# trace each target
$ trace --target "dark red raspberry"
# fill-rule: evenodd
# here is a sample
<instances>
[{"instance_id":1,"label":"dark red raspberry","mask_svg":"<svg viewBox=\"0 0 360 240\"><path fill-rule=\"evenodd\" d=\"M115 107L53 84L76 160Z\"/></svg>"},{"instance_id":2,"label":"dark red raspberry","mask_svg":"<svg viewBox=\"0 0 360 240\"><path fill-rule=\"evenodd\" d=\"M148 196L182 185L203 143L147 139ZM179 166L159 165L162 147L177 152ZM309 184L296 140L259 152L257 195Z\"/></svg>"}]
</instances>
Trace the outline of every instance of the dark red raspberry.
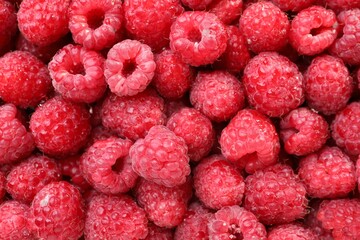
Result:
<instances>
[{"instance_id":1,"label":"dark red raspberry","mask_svg":"<svg viewBox=\"0 0 360 240\"><path fill-rule=\"evenodd\" d=\"M159 227L156 225L152 223L149 223L148 226L148 234L145 239L146 240L173 240L173 233L172 229Z\"/></svg>"},{"instance_id":2,"label":"dark red raspberry","mask_svg":"<svg viewBox=\"0 0 360 240\"><path fill-rule=\"evenodd\" d=\"M248 102L258 110L272 117L278 117L283 115L296 108L302 104L304 100L303 77L299 71L297 66L287 58L275 52L263 52L251 59L245 68L244 71L243 81L247 96Z\"/></svg>"},{"instance_id":3,"label":"dark red raspberry","mask_svg":"<svg viewBox=\"0 0 360 240\"><path fill-rule=\"evenodd\" d=\"M6 175L2 172L0 170L0 203L2 202L3 198L4 197L6 193L6 188L5 190L6 184Z\"/></svg>"},{"instance_id":4,"label":"dark red raspberry","mask_svg":"<svg viewBox=\"0 0 360 240\"><path fill-rule=\"evenodd\" d=\"M344 10L359 8L360 8L360 1L358 0L324 0L324 2L328 8L334 9L333 10L338 12Z\"/></svg>"},{"instance_id":5,"label":"dark red raspberry","mask_svg":"<svg viewBox=\"0 0 360 240\"><path fill-rule=\"evenodd\" d=\"M272 0L270 1L281 9L281 10L286 12L287 11L297 12L301 10L311 6L316 0Z\"/></svg>"},{"instance_id":6,"label":"dark red raspberry","mask_svg":"<svg viewBox=\"0 0 360 240\"><path fill-rule=\"evenodd\" d=\"M187 177L190 173L189 158L187 154L188 150L186 143L182 138L175 135L174 133L164 126L160 126L159 125L151 128L144 139L139 139L131 146L129 154L132 162L132 166L135 172L145 179L167 187L172 187L181 185L185 183Z\"/></svg>"},{"instance_id":7,"label":"dark red raspberry","mask_svg":"<svg viewBox=\"0 0 360 240\"><path fill-rule=\"evenodd\" d=\"M321 223L317 218L317 214L320 206L321 200L311 200L309 206L309 214L307 214L304 220L304 224L305 224L307 228L311 229L318 237L319 240L334 240L331 235L331 231L327 230L323 228Z\"/></svg>"},{"instance_id":8,"label":"dark red raspberry","mask_svg":"<svg viewBox=\"0 0 360 240\"><path fill-rule=\"evenodd\" d=\"M0 30L0 36L1 34L0 43L0 56L7 51L17 31L17 18L16 11L14 5L9 2L5 0L0 0L0 23L1 21Z\"/></svg>"},{"instance_id":9,"label":"dark red raspberry","mask_svg":"<svg viewBox=\"0 0 360 240\"><path fill-rule=\"evenodd\" d=\"M242 12L243 1L241 0L212 0L210 4L209 4L207 8L209 12L214 14L225 24L230 24L234 21L238 19Z\"/></svg>"},{"instance_id":10,"label":"dark red raspberry","mask_svg":"<svg viewBox=\"0 0 360 240\"><path fill-rule=\"evenodd\" d=\"M4 101L12 103L22 108L35 107L47 94L51 88L51 79L49 75L49 72L45 64L28 52L22 51L14 51L6 54L0 58L0 96Z\"/></svg>"},{"instance_id":11,"label":"dark red raspberry","mask_svg":"<svg viewBox=\"0 0 360 240\"><path fill-rule=\"evenodd\" d=\"M314 240L318 239L317 235L311 230L306 228L300 224L290 223L291 224L287 224L279 225L271 229L268 234L268 240L290 240L288 239L295 240Z\"/></svg>"},{"instance_id":12,"label":"dark red raspberry","mask_svg":"<svg viewBox=\"0 0 360 240\"><path fill-rule=\"evenodd\" d=\"M30 207L31 225L32 230L36 238L45 239L79 239L83 233L85 219L83 199L78 189L69 183L62 181L60 182L54 182L47 185L37 193Z\"/></svg>"},{"instance_id":13,"label":"dark red raspberry","mask_svg":"<svg viewBox=\"0 0 360 240\"><path fill-rule=\"evenodd\" d=\"M68 16L68 9L70 4L70 0L22 0L19 10L17 14L17 18L20 31L28 41L40 46L45 46L55 42L65 35L69 31L68 26L69 19Z\"/></svg>"},{"instance_id":14,"label":"dark red raspberry","mask_svg":"<svg viewBox=\"0 0 360 240\"><path fill-rule=\"evenodd\" d=\"M243 84L234 76L225 71L213 71L211 72L199 72L192 86L190 93L190 100L193 106L200 111L211 120L218 122L230 120L238 111L244 107L245 103L245 97Z\"/></svg>"},{"instance_id":15,"label":"dark red raspberry","mask_svg":"<svg viewBox=\"0 0 360 240\"><path fill-rule=\"evenodd\" d=\"M155 90L148 88L148 89L134 96L128 97L120 97L114 94L110 94L104 101L101 112L103 125L117 133L121 136L133 140L144 137L152 126L159 125L164 125L166 117L164 113L164 100L157 94Z\"/></svg>"},{"instance_id":16,"label":"dark red raspberry","mask_svg":"<svg viewBox=\"0 0 360 240\"><path fill-rule=\"evenodd\" d=\"M117 239L121 240L144 239L148 233L148 229L147 227L148 221L144 210L138 206L133 199L126 195L121 195L117 196L100 194L93 197L88 204L88 209L86 215L85 229L84 233L85 239L91 240L100 239Z\"/></svg>"},{"instance_id":17,"label":"dark red raspberry","mask_svg":"<svg viewBox=\"0 0 360 240\"><path fill-rule=\"evenodd\" d=\"M325 144L330 135L329 126L325 119L320 115L313 111L309 109L304 107L293 110L287 115L281 119L280 126L280 136L284 144L284 148L288 154L293 154L299 156L303 156L309 154L318 150Z\"/></svg>"},{"instance_id":18,"label":"dark red raspberry","mask_svg":"<svg viewBox=\"0 0 360 240\"><path fill-rule=\"evenodd\" d=\"M69 30L71 31L74 41L87 49L100 50L110 47L120 40L122 33L123 17L122 4L120 0L105 0L99 1L91 0L93 1L75 0L71 2L69 9Z\"/></svg>"},{"instance_id":19,"label":"dark red raspberry","mask_svg":"<svg viewBox=\"0 0 360 240\"><path fill-rule=\"evenodd\" d=\"M221 134L220 141L221 149L224 156L229 160L235 162L243 168L249 173L253 173L256 171L272 165L277 162L280 148L279 138L274 126L268 118L255 110L245 109L238 112L238 113L223 130Z\"/></svg>"},{"instance_id":20,"label":"dark red raspberry","mask_svg":"<svg viewBox=\"0 0 360 240\"><path fill-rule=\"evenodd\" d=\"M59 96L56 96L37 108L31 117L30 122L30 128L35 140L36 145L43 153L53 156L59 157L76 153L80 148L84 146L91 131L90 119L90 115L87 108L83 105L72 103L63 99Z\"/></svg>"},{"instance_id":21,"label":"dark red raspberry","mask_svg":"<svg viewBox=\"0 0 360 240\"><path fill-rule=\"evenodd\" d=\"M215 0L181 0L181 2L183 5L188 7L194 10L205 10L210 3Z\"/></svg>"},{"instance_id":22,"label":"dark red raspberry","mask_svg":"<svg viewBox=\"0 0 360 240\"><path fill-rule=\"evenodd\" d=\"M196 11L186 11L177 18L171 27L170 38L170 47L175 53L179 54L183 61L193 66L199 66L213 63L226 49L228 36L227 37L226 29L223 23L219 20L217 16L211 13Z\"/></svg>"}]
</instances>

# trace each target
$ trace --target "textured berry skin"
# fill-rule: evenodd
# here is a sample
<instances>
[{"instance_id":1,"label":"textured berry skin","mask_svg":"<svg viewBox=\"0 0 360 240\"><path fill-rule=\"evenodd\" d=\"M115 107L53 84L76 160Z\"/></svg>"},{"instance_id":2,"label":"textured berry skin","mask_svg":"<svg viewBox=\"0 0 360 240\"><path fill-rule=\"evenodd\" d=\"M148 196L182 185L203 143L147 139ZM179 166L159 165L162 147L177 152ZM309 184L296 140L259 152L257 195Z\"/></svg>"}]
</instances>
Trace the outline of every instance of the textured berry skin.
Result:
<instances>
[{"instance_id":1,"label":"textured berry skin","mask_svg":"<svg viewBox=\"0 0 360 240\"><path fill-rule=\"evenodd\" d=\"M4 173L0 171L0 203L2 202L4 195L5 197L6 191L6 177L5 173Z\"/></svg>"},{"instance_id":2,"label":"textured berry skin","mask_svg":"<svg viewBox=\"0 0 360 240\"><path fill-rule=\"evenodd\" d=\"M123 18L122 5L120 0L105 0L97 1L81 0L71 1L69 12L69 29L71 32L75 42L82 45L85 49L100 50L110 47L120 39L123 22Z\"/></svg>"},{"instance_id":3,"label":"textured berry skin","mask_svg":"<svg viewBox=\"0 0 360 240\"><path fill-rule=\"evenodd\" d=\"M320 115L313 111L307 108L303 107L291 111L288 115L281 119L280 126L280 136L284 144L284 148L288 154L293 154L299 156L303 156L309 154L318 150L323 146L324 146L330 134L329 130L329 126L325 119Z\"/></svg>"},{"instance_id":4,"label":"textured berry skin","mask_svg":"<svg viewBox=\"0 0 360 240\"><path fill-rule=\"evenodd\" d=\"M214 14L225 24L230 24L234 21L238 19L242 12L242 8L243 2L242 0L212 0L208 7L209 11L209 12Z\"/></svg>"},{"instance_id":5,"label":"textured berry skin","mask_svg":"<svg viewBox=\"0 0 360 240\"><path fill-rule=\"evenodd\" d=\"M317 235L319 240L334 240L332 237L331 231L323 228L321 223L317 218L317 214L320 206L321 200L312 200L314 201L310 201L309 210L309 214L307 214L304 220L304 225L305 223L306 227L310 229Z\"/></svg>"},{"instance_id":6,"label":"textured berry skin","mask_svg":"<svg viewBox=\"0 0 360 240\"><path fill-rule=\"evenodd\" d=\"M72 240L79 239L83 233L85 218L83 200L78 189L69 183L62 181L60 182L54 182L47 185L37 193L30 207L31 225L32 230L36 238L45 239L64 239Z\"/></svg>"},{"instance_id":7,"label":"textured berry skin","mask_svg":"<svg viewBox=\"0 0 360 240\"><path fill-rule=\"evenodd\" d=\"M292 21L290 30L289 35L289 41L294 48L299 54L304 55L315 55L321 53L333 43L337 36L337 29L338 25L335 13L331 10L326 9L320 6L313 6L299 12Z\"/></svg>"},{"instance_id":8,"label":"textured berry skin","mask_svg":"<svg viewBox=\"0 0 360 240\"><path fill-rule=\"evenodd\" d=\"M101 111L102 121L103 125L108 128L119 134L120 136L134 140L145 137L150 128L156 125L164 125L166 117L164 113L164 100L152 89L149 88L133 97L119 97L114 94L110 94L104 101Z\"/></svg>"},{"instance_id":9,"label":"textured berry skin","mask_svg":"<svg viewBox=\"0 0 360 240\"><path fill-rule=\"evenodd\" d=\"M303 77L296 65L287 58L275 52L263 52L251 59L244 70L244 75L242 80L244 85L249 103L256 109L272 117L278 117L283 115L296 108L302 104L304 100Z\"/></svg>"},{"instance_id":10,"label":"textured berry skin","mask_svg":"<svg viewBox=\"0 0 360 240\"><path fill-rule=\"evenodd\" d=\"M7 51L10 44L17 31L17 20L16 11L14 5L9 2L5 0L1 0L0 3L0 23L1 21L0 32L1 37L0 40L0 56Z\"/></svg>"},{"instance_id":11,"label":"textured berry skin","mask_svg":"<svg viewBox=\"0 0 360 240\"><path fill-rule=\"evenodd\" d=\"M306 188L288 165L277 164L256 172L245 179L245 194L244 207L255 214L262 223L267 224L280 224L289 223L297 219L303 218L307 212L306 208L308 201L306 198Z\"/></svg>"},{"instance_id":12,"label":"textured berry skin","mask_svg":"<svg viewBox=\"0 0 360 240\"><path fill-rule=\"evenodd\" d=\"M250 212L239 206L236 205L232 206L224 207L215 213L215 217L209 221L208 225L209 233L209 240L215 240L240 239L252 239L265 240L267 235L265 227L260 223L253 213Z\"/></svg>"},{"instance_id":13,"label":"textured berry skin","mask_svg":"<svg viewBox=\"0 0 360 240\"><path fill-rule=\"evenodd\" d=\"M148 221L144 210L138 206L133 199L126 195L121 195L117 196L100 194L93 197L88 204L88 209L86 214L85 231L84 230L85 239L91 240L100 239L108 239L129 240L144 239L148 233L148 229L147 227Z\"/></svg>"},{"instance_id":14,"label":"textured berry skin","mask_svg":"<svg viewBox=\"0 0 360 240\"><path fill-rule=\"evenodd\" d=\"M19 10L17 14L18 25L20 31L28 41L40 46L45 46L57 41L69 31L68 26L69 19L67 14L70 2L70 0L45 0L41 1L35 0L22 0Z\"/></svg>"},{"instance_id":15,"label":"textured berry skin","mask_svg":"<svg viewBox=\"0 0 360 240\"><path fill-rule=\"evenodd\" d=\"M92 145L97 141L100 140L104 140L111 137L117 138L119 137L116 133L109 129L101 125L99 125L97 126L92 128L91 134L85 147L86 148L90 147ZM100 120L101 122L101 119Z\"/></svg>"},{"instance_id":16,"label":"textured berry skin","mask_svg":"<svg viewBox=\"0 0 360 240\"><path fill-rule=\"evenodd\" d=\"M151 51L150 47L135 40L128 39L114 45L109 51L105 63L104 75L111 91L112 92L119 96L133 96L145 90L153 78L156 66L153 53Z\"/></svg>"},{"instance_id":17,"label":"textured berry skin","mask_svg":"<svg viewBox=\"0 0 360 240\"><path fill-rule=\"evenodd\" d=\"M313 59L304 76L305 86L305 95L307 103L310 107L327 115L334 114L345 107L352 94L353 88L353 80L347 68L341 59L328 55L322 55Z\"/></svg>"},{"instance_id":18,"label":"textured berry skin","mask_svg":"<svg viewBox=\"0 0 360 240\"><path fill-rule=\"evenodd\" d=\"M360 1L358 0L324 0L324 1L327 6L335 11L339 12L339 11L351 9L360 8Z\"/></svg>"},{"instance_id":19,"label":"textured berry skin","mask_svg":"<svg viewBox=\"0 0 360 240\"><path fill-rule=\"evenodd\" d=\"M226 29L223 23L219 20L217 16L211 13L196 11L187 11L180 15L171 26L170 39L170 47L175 53L179 54L183 61L193 66L198 66L212 63L226 50L228 35L227 37Z\"/></svg>"},{"instance_id":20,"label":"textured berry skin","mask_svg":"<svg viewBox=\"0 0 360 240\"><path fill-rule=\"evenodd\" d=\"M131 158L133 170L142 177L148 180L167 187L174 187L185 183L187 177L190 173L189 158L187 154L188 150L186 143L182 138L177 136L171 131L167 127L158 125L151 128L144 139L139 139L131 146L129 154L130 158Z\"/></svg>"},{"instance_id":21,"label":"textured berry skin","mask_svg":"<svg viewBox=\"0 0 360 240\"><path fill-rule=\"evenodd\" d=\"M301 10L311 6L316 0L271 0L271 2L277 6L283 11L288 11L297 12Z\"/></svg>"},{"instance_id":22,"label":"textured berry skin","mask_svg":"<svg viewBox=\"0 0 360 240\"><path fill-rule=\"evenodd\" d=\"M190 92L190 100L192 105L211 120L218 122L230 120L238 111L244 107L245 103L245 97L243 84L234 76L225 71L220 71L204 72L206 71L198 73L194 83Z\"/></svg>"},{"instance_id":23,"label":"textured berry skin","mask_svg":"<svg viewBox=\"0 0 360 240\"><path fill-rule=\"evenodd\" d=\"M46 65L30 53L23 51L14 51L6 54L0 58L0 96L4 101L12 103L22 108L35 107L47 94L51 88L51 80Z\"/></svg>"},{"instance_id":24,"label":"textured berry skin","mask_svg":"<svg viewBox=\"0 0 360 240\"><path fill-rule=\"evenodd\" d=\"M128 156L129 150L132 144L131 140L125 140L118 138L107 138L109 139L97 141L82 155L81 160L80 168L85 178L97 191L108 194L114 194L123 193L129 191L135 184L138 176L132 169L131 159Z\"/></svg>"},{"instance_id":25,"label":"textured berry skin","mask_svg":"<svg viewBox=\"0 0 360 240\"><path fill-rule=\"evenodd\" d=\"M191 160L198 161L207 155L210 151L212 147L215 140L215 132L212 125L211 121L197 110L193 108L184 107L178 111L171 115L167 122L166 126L178 136L184 139L187 145L188 149L188 154Z\"/></svg>"},{"instance_id":26,"label":"textured berry skin","mask_svg":"<svg viewBox=\"0 0 360 240\"><path fill-rule=\"evenodd\" d=\"M287 224L279 225L271 229L268 234L268 240L290 240L288 239L295 240L317 240L319 239L317 235L311 230L306 228L299 224L295 224L294 223L290 224Z\"/></svg>"},{"instance_id":27,"label":"textured berry skin","mask_svg":"<svg viewBox=\"0 0 360 240\"><path fill-rule=\"evenodd\" d=\"M181 0L181 2L183 5L188 7L192 9L193 10L205 10L210 3L215 0Z\"/></svg>"},{"instance_id":28,"label":"textured berry skin","mask_svg":"<svg viewBox=\"0 0 360 240\"><path fill-rule=\"evenodd\" d=\"M148 226L148 234L145 239L146 240L173 240L173 233L172 229L165 228L159 227L156 225L152 223L149 223Z\"/></svg>"},{"instance_id":29,"label":"textured berry skin","mask_svg":"<svg viewBox=\"0 0 360 240\"><path fill-rule=\"evenodd\" d=\"M239 27L243 34L249 47L253 52L257 53L265 51L277 51L284 47L287 43L288 33L290 28L290 24L288 19L285 13L280 10L280 9L270 2L261 1L250 5L245 9L240 19Z\"/></svg>"},{"instance_id":30,"label":"textured berry skin","mask_svg":"<svg viewBox=\"0 0 360 240\"><path fill-rule=\"evenodd\" d=\"M30 126L31 132L34 137L36 145L40 150L46 154L57 157L76 153L80 148L84 146L91 131L90 119L90 115L87 109L84 105L69 102L63 99L59 96L56 96L37 108L31 117L30 122Z\"/></svg>"},{"instance_id":31,"label":"textured berry skin","mask_svg":"<svg viewBox=\"0 0 360 240\"><path fill-rule=\"evenodd\" d=\"M238 112L237 114L224 129L221 134L219 142L221 147L222 154L229 160L235 162L242 167L249 173L253 173L258 170L274 164L277 162L280 149L279 137L274 126L268 118L255 110L245 109Z\"/></svg>"},{"instance_id":32,"label":"textured berry skin","mask_svg":"<svg viewBox=\"0 0 360 240\"><path fill-rule=\"evenodd\" d=\"M106 82L105 82L103 66L104 62L102 55L94 51L88 50L78 45L69 44L58 51L53 57L48 66L52 80L52 84L57 92L61 94L63 98L76 102L80 102L91 103L101 98L106 89Z\"/></svg>"}]
</instances>

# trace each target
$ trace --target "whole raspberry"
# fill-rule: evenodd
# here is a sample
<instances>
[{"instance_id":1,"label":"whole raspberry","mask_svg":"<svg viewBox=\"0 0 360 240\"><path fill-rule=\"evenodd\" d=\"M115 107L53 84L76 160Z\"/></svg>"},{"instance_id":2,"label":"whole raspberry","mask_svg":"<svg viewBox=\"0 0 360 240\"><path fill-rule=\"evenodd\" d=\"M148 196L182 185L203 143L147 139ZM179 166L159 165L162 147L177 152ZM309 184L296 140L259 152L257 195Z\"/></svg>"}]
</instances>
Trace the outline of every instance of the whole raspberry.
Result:
<instances>
[{"instance_id":1,"label":"whole raspberry","mask_svg":"<svg viewBox=\"0 0 360 240\"><path fill-rule=\"evenodd\" d=\"M164 125L166 117L164 113L164 100L152 89L148 88L148 89L134 96L128 97L120 97L114 94L110 94L104 101L101 111L102 121L103 125L108 128L119 134L120 136L134 140L145 137L150 128L156 125Z\"/></svg>"},{"instance_id":2,"label":"whole raspberry","mask_svg":"<svg viewBox=\"0 0 360 240\"><path fill-rule=\"evenodd\" d=\"M188 148L184 140L176 135L166 127L157 125L151 128L144 139L139 139L131 146L129 154L130 158L131 158L133 170L145 179L167 187L172 187L181 185L185 183L187 177L190 173L189 158L187 154Z\"/></svg>"},{"instance_id":3,"label":"whole raspberry","mask_svg":"<svg viewBox=\"0 0 360 240\"><path fill-rule=\"evenodd\" d=\"M324 146L330 134L328 124L324 118L320 115L313 111L304 107L293 110L287 115L281 119L280 126L280 136L284 144L284 148L288 154L293 154L299 156L303 156L309 154L318 150L323 146Z\"/></svg>"},{"instance_id":4,"label":"whole raspberry","mask_svg":"<svg viewBox=\"0 0 360 240\"><path fill-rule=\"evenodd\" d=\"M303 218L307 214L307 209L306 209L308 201L306 198L306 188L288 165L277 164L256 172L245 179L245 184L246 188L245 193L244 207L255 214L262 223L267 224L280 224L289 223L297 219Z\"/></svg>"},{"instance_id":5,"label":"whole raspberry","mask_svg":"<svg viewBox=\"0 0 360 240\"><path fill-rule=\"evenodd\" d=\"M279 117L298 107L303 103L304 99L303 77L296 65L287 58L275 52L263 52L251 59L244 70L243 81L249 103L258 110L272 117Z\"/></svg>"},{"instance_id":6,"label":"whole raspberry","mask_svg":"<svg viewBox=\"0 0 360 240\"><path fill-rule=\"evenodd\" d=\"M22 0L19 10L17 14L18 25L20 31L28 41L40 46L45 46L55 42L65 35L69 31L68 26L69 19L68 16L68 9L70 4L70 0Z\"/></svg>"},{"instance_id":7,"label":"whole raspberry","mask_svg":"<svg viewBox=\"0 0 360 240\"><path fill-rule=\"evenodd\" d=\"M188 149L188 154L191 160L198 161L207 155L210 151L213 145L215 138L215 132L213 129L211 121L206 117L194 108L189 108L185 107L171 115L171 117L169 118L166 126L178 136L184 139L187 145Z\"/></svg>"},{"instance_id":8,"label":"whole raspberry","mask_svg":"<svg viewBox=\"0 0 360 240\"><path fill-rule=\"evenodd\" d=\"M271 0L272 3L279 7L282 11L286 12L287 11L297 12L301 10L311 6L316 0Z\"/></svg>"},{"instance_id":9,"label":"whole raspberry","mask_svg":"<svg viewBox=\"0 0 360 240\"><path fill-rule=\"evenodd\" d=\"M242 167L249 173L253 173L256 171L272 165L277 162L280 148L279 138L274 126L268 118L255 110L245 109L238 112L238 113L223 130L219 141L222 153L228 160L235 162Z\"/></svg>"},{"instance_id":10,"label":"whole raspberry","mask_svg":"<svg viewBox=\"0 0 360 240\"><path fill-rule=\"evenodd\" d=\"M4 195L5 197L6 191L6 175L2 172L0 170L0 203L2 202Z\"/></svg>"},{"instance_id":11,"label":"whole raspberry","mask_svg":"<svg viewBox=\"0 0 360 240\"><path fill-rule=\"evenodd\" d=\"M146 240L173 240L173 233L172 229L171 229L160 227L154 224L149 222L148 227L148 234L145 239Z\"/></svg>"},{"instance_id":12,"label":"whole raspberry","mask_svg":"<svg viewBox=\"0 0 360 240\"><path fill-rule=\"evenodd\" d=\"M71 31L74 41L87 49L100 50L110 47L120 40L122 33L123 18L122 5L121 0L103 0L99 1L91 0L75 0L71 2L69 9L69 30Z\"/></svg>"},{"instance_id":13,"label":"whole raspberry","mask_svg":"<svg viewBox=\"0 0 360 240\"><path fill-rule=\"evenodd\" d=\"M17 32L17 19L16 11L14 5L9 2L5 0L0 0L0 23L1 21L0 30L0 36L1 34L0 43L0 56L8 50L8 48Z\"/></svg>"},{"instance_id":14,"label":"whole raspberry","mask_svg":"<svg viewBox=\"0 0 360 240\"><path fill-rule=\"evenodd\" d=\"M80 148L84 146L91 131L90 119L90 115L87 108L83 105L69 102L63 99L59 96L56 96L37 108L30 118L30 128L35 140L36 146L43 152L49 155L58 157L66 155L70 155L76 153Z\"/></svg>"},{"instance_id":15,"label":"whole raspberry","mask_svg":"<svg viewBox=\"0 0 360 240\"><path fill-rule=\"evenodd\" d=\"M209 4L207 8L209 12L214 14L225 24L230 24L234 21L238 19L242 12L243 1L241 0L212 0L210 4Z\"/></svg>"},{"instance_id":16,"label":"whole raspberry","mask_svg":"<svg viewBox=\"0 0 360 240\"><path fill-rule=\"evenodd\" d=\"M14 51L6 54L0 58L0 97L6 102L12 103L22 108L34 107L43 99L44 99L51 88L51 79L49 75L49 72L45 64L28 52L22 51Z\"/></svg>"},{"instance_id":17,"label":"whole raspberry","mask_svg":"<svg viewBox=\"0 0 360 240\"><path fill-rule=\"evenodd\" d=\"M345 107L352 94L353 88L353 80L347 68L341 59L328 55L322 55L313 59L304 76L305 88L305 94L306 100L309 106L327 115L334 114Z\"/></svg>"},{"instance_id":18,"label":"whole raspberry","mask_svg":"<svg viewBox=\"0 0 360 240\"><path fill-rule=\"evenodd\" d=\"M265 51L277 51L283 48L287 43L288 34L290 27L290 23L285 13L283 12L271 2L262 1L249 5L244 11L239 22L239 27L243 34L249 47L253 52L257 53Z\"/></svg>"},{"instance_id":19,"label":"whole raspberry","mask_svg":"<svg viewBox=\"0 0 360 240\"><path fill-rule=\"evenodd\" d=\"M223 23L219 20L217 16L211 13L196 11L186 11L179 16L171 26L170 39L170 48L181 57L184 62L193 66L198 66L212 63L226 50L228 35L227 37L226 29Z\"/></svg>"},{"instance_id":20,"label":"whole raspberry","mask_svg":"<svg viewBox=\"0 0 360 240\"><path fill-rule=\"evenodd\" d=\"M351 9L360 8L360 0L324 0L326 6L338 12L343 10L347 10Z\"/></svg>"},{"instance_id":21,"label":"whole raspberry","mask_svg":"<svg viewBox=\"0 0 360 240\"><path fill-rule=\"evenodd\" d=\"M211 120L218 122L230 120L238 111L244 107L245 103L245 97L243 85L236 77L225 71L201 72L198 73L194 83L190 92L190 100L192 105Z\"/></svg>"},{"instance_id":22,"label":"whole raspberry","mask_svg":"<svg viewBox=\"0 0 360 240\"><path fill-rule=\"evenodd\" d=\"M108 84L111 91L112 92L119 96L133 96L144 91L151 81L154 75L156 65L154 61L154 57L149 46L141 43L139 41L127 39L113 46L109 51L105 62L104 73L106 81Z\"/></svg>"},{"instance_id":23,"label":"whole raspberry","mask_svg":"<svg viewBox=\"0 0 360 240\"><path fill-rule=\"evenodd\" d=\"M271 229L268 234L268 240L290 240L288 239L295 240L317 240L318 236L311 230L306 228L299 224L291 223L287 224L279 225Z\"/></svg>"},{"instance_id":24,"label":"whole raspberry","mask_svg":"<svg viewBox=\"0 0 360 240\"><path fill-rule=\"evenodd\" d=\"M54 182L47 185L36 194L30 207L31 225L32 230L36 238L45 239L79 239L83 233L85 218L83 200L78 189L69 183L62 181L60 182Z\"/></svg>"},{"instance_id":25,"label":"whole raspberry","mask_svg":"<svg viewBox=\"0 0 360 240\"><path fill-rule=\"evenodd\" d=\"M88 209L86 214L85 229L84 233L85 239L91 240L100 239L117 239L121 240L136 239L144 239L148 233L147 225L148 221L144 210L138 206L133 199L126 195L117 195L119 196L99 194L93 197L88 204Z\"/></svg>"},{"instance_id":26,"label":"whole raspberry","mask_svg":"<svg viewBox=\"0 0 360 240\"><path fill-rule=\"evenodd\" d=\"M181 2L183 5L188 7L192 9L193 10L205 10L210 3L215 0L181 0Z\"/></svg>"}]
</instances>

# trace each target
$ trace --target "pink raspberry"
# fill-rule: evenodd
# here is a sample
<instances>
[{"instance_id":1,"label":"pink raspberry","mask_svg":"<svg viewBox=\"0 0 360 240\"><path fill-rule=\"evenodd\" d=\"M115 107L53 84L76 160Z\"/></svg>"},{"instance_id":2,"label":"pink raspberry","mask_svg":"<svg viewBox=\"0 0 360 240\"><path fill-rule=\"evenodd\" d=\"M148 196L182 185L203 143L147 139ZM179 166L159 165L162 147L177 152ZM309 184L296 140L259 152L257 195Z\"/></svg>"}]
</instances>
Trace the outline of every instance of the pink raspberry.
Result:
<instances>
[{"instance_id":1,"label":"pink raspberry","mask_svg":"<svg viewBox=\"0 0 360 240\"><path fill-rule=\"evenodd\" d=\"M106 81L108 84L111 91L112 92L119 96L133 96L144 91L151 81L154 75L156 65L154 61L154 57L149 46L141 43L139 41L127 39L115 45L109 50L105 64L105 68L104 73Z\"/></svg>"},{"instance_id":2,"label":"pink raspberry","mask_svg":"<svg viewBox=\"0 0 360 240\"><path fill-rule=\"evenodd\" d=\"M1 203L6 193L6 175L2 172L0 170L0 203Z\"/></svg>"},{"instance_id":3,"label":"pink raspberry","mask_svg":"<svg viewBox=\"0 0 360 240\"><path fill-rule=\"evenodd\" d=\"M256 171L272 165L277 162L280 148L279 138L274 126L268 118L255 110L245 109L238 112L238 113L223 130L219 141L223 155L229 160L235 162L243 168L249 173L253 173Z\"/></svg>"},{"instance_id":4,"label":"pink raspberry","mask_svg":"<svg viewBox=\"0 0 360 240\"><path fill-rule=\"evenodd\" d=\"M9 2L5 0L0 0L0 23L1 21L0 30L0 36L1 34L0 43L0 56L8 50L8 48L17 32L17 17L15 7Z\"/></svg>"},{"instance_id":5,"label":"pink raspberry","mask_svg":"<svg viewBox=\"0 0 360 240\"><path fill-rule=\"evenodd\" d=\"M228 35L227 37L226 29L223 23L219 20L217 16L211 13L196 11L186 11L179 16L171 26L170 39L170 48L181 57L184 62L193 66L198 66L212 63L226 50Z\"/></svg>"},{"instance_id":6,"label":"pink raspberry","mask_svg":"<svg viewBox=\"0 0 360 240\"><path fill-rule=\"evenodd\" d=\"M251 59L245 68L244 72L243 81L249 103L256 109L272 117L279 117L287 113L301 105L304 100L303 76L299 71L296 65L287 58L275 52L263 52Z\"/></svg>"},{"instance_id":7,"label":"pink raspberry","mask_svg":"<svg viewBox=\"0 0 360 240\"><path fill-rule=\"evenodd\" d=\"M159 227L156 225L152 223L149 223L148 226L148 234L145 239L146 240L173 240L173 232L171 229Z\"/></svg>"},{"instance_id":8,"label":"pink raspberry","mask_svg":"<svg viewBox=\"0 0 360 240\"><path fill-rule=\"evenodd\" d=\"M181 2L183 5L188 7L192 9L193 10L205 10L210 3L215 0L181 0Z\"/></svg>"},{"instance_id":9,"label":"pink raspberry","mask_svg":"<svg viewBox=\"0 0 360 240\"><path fill-rule=\"evenodd\" d=\"M338 12L343 10L347 10L351 9L360 8L360 0L324 0L326 6Z\"/></svg>"},{"instance_id":10,"label":"pink raspberry","mask_svg":"<svg viewBox=\"0 0 360 240\"><path fill-rule=\"evenodd\" d=\"M210 4L209 4L207 8L209 12L214 14L225 24L231 24L231 23L239 18L242 12L243 1L241 0L212 0Z\"/></svg>"},{"instance_id":11,"label":"pink raspberry","mask_svg":"<svg viewBox=\"0 0 360 240\"><path fill-rule=\"evenodd\" d=\"M287 224L279 225L271 229L268 234L268 240L289 240L287 239L296 240L313 240L318 239L317 235L311 230L304 227L300 224L290 223L291 224Z\"/></svg>"},{"instance_id":12,"label":"pink raspberry","mask_svg":"<svg viewBox=\"0 0 360 240\"><path fill-rule=\"evenodd\" d=\"M139 139L131 146L129 154L132 161L133 170L142 177L149 181L168 187L173 187L181 185L185 183L187 177L190 173L189 158L187 154L188 150L186 143L182 138L177 136L171 131L167 127L158 125L151 128L144 139Z\"/></svg>"},{"instance_id":13,"label":"pink raspberry","mask_svg":"<svg viewBox=\"0 0 360 240\"><path fill-rule=\"evenodd\" d=\"M311 6L316 0L271 0L271 2L277 6L283 11L285 12L288 11L296 12L301 11L301 10Z\"/></svg>"}]
</instances>

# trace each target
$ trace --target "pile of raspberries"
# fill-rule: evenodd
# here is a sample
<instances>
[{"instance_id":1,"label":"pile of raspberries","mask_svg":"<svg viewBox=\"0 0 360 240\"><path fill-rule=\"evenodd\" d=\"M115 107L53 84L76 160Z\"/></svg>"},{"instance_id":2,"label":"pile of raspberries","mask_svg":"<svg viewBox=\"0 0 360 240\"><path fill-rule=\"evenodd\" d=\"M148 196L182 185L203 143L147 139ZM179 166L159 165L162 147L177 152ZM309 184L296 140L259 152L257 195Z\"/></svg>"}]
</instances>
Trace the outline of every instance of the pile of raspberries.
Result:
<instances>
[{"instance_id":1,"label":"pile of raspberries","mask_svg":"<svg viewBox=\"0 0 360 240\"><path fill-rule=\"evenodd\" d=\"M138 240L360 240L360 0L0 0L0 240Z\"/></svg>"}]
</instances>

